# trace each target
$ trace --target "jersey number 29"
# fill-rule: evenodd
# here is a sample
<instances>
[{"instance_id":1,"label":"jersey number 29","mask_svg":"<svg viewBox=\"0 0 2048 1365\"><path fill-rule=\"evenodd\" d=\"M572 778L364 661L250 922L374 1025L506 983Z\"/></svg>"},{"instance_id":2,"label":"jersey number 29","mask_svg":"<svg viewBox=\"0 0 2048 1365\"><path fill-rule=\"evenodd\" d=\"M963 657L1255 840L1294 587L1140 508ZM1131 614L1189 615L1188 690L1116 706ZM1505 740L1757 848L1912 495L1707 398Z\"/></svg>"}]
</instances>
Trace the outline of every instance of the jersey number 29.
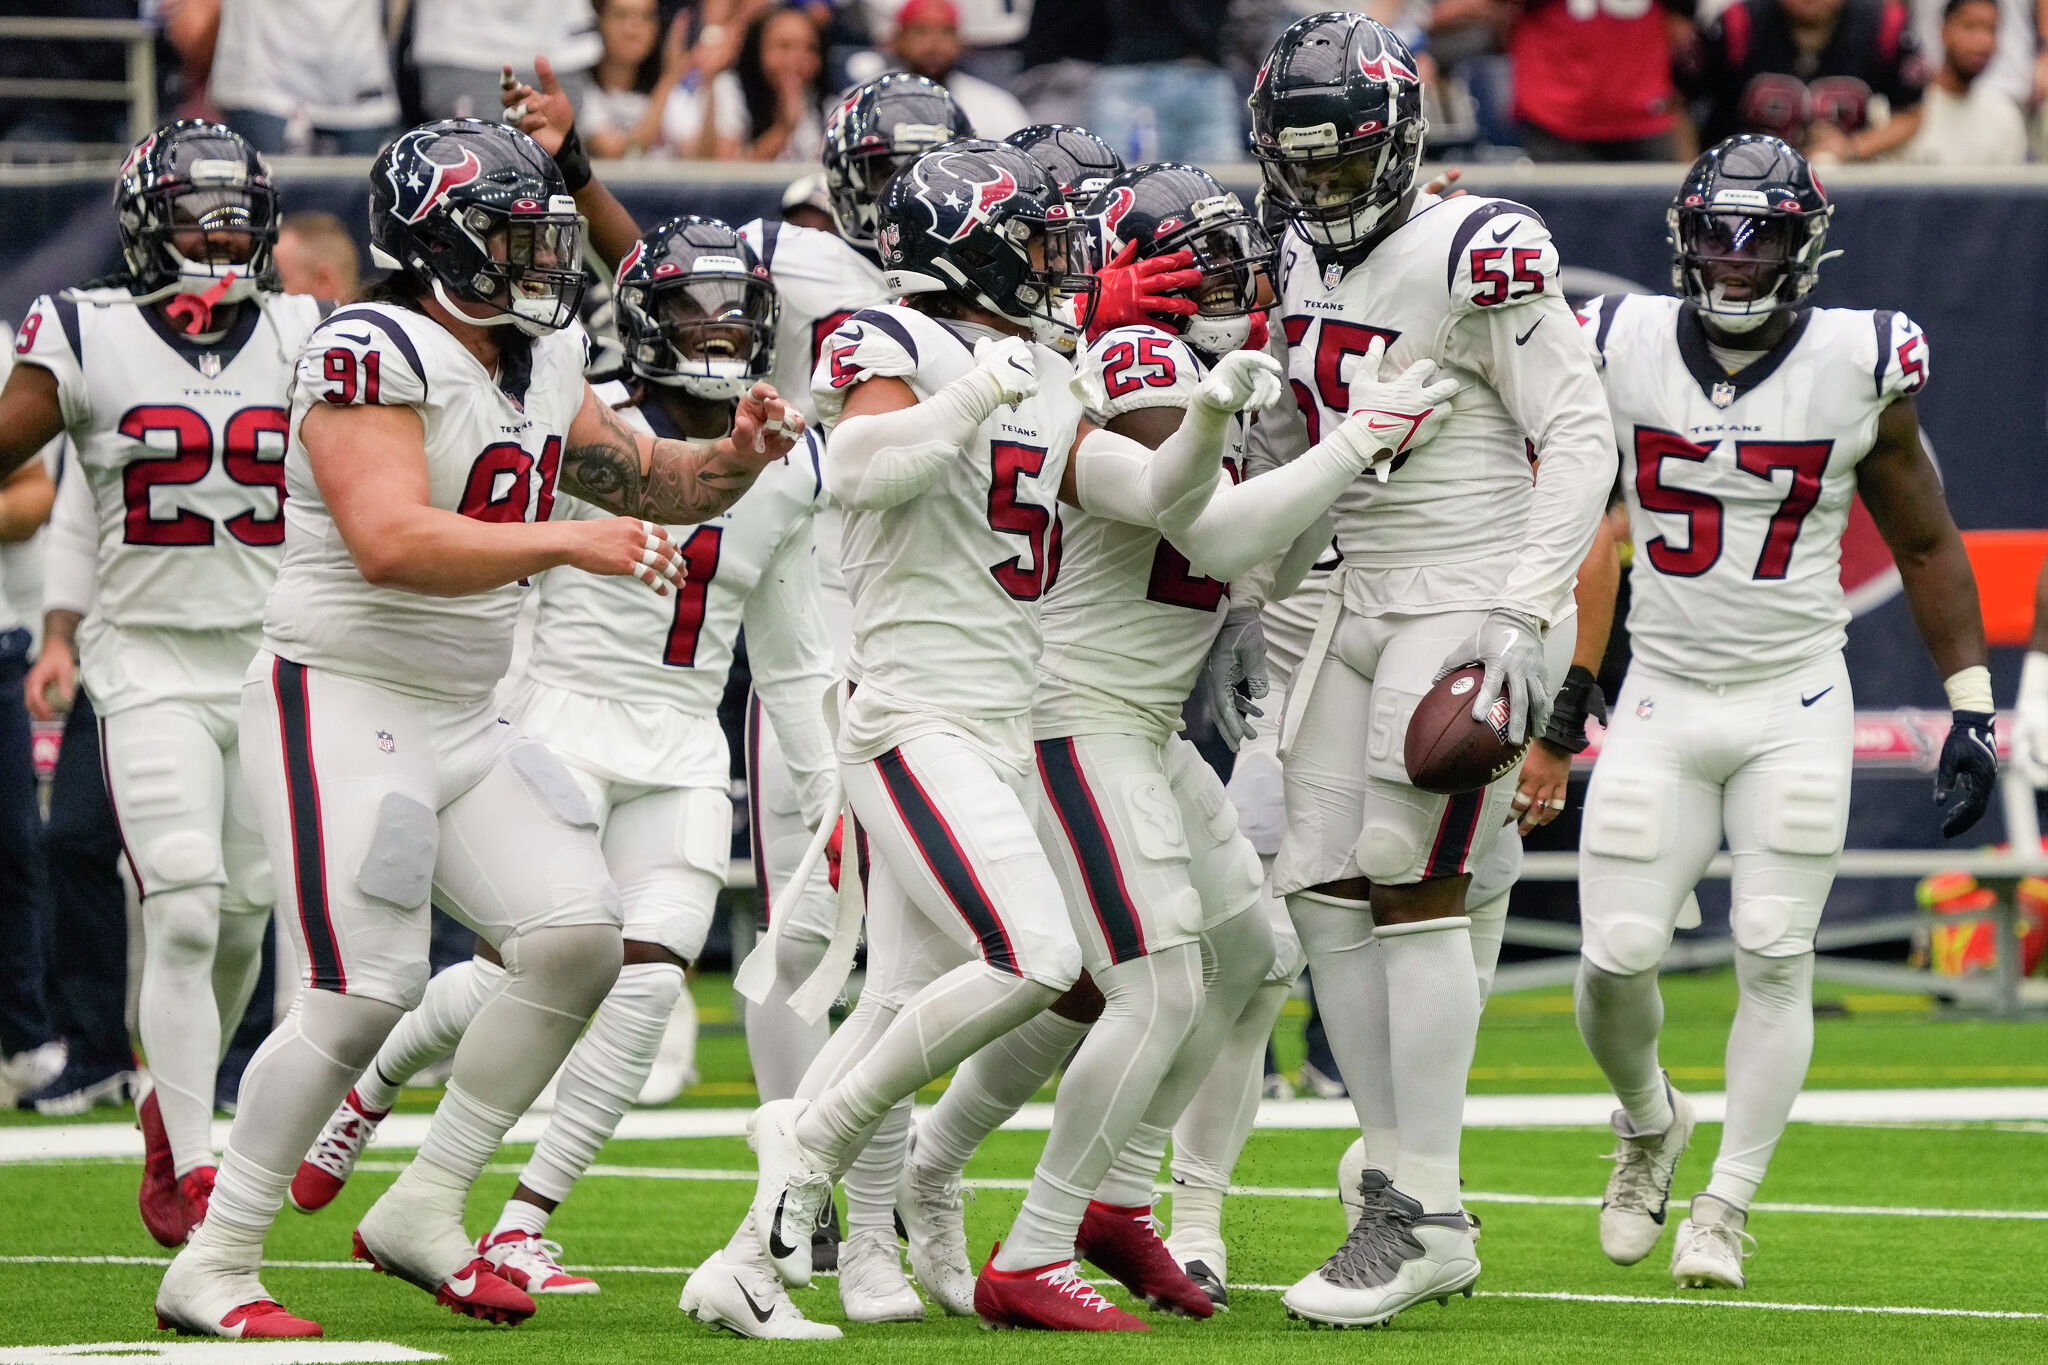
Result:
<instances>
[{"instance_id":1,"label":"jersey number 29","mask_svg":"<svg viewBox=\"0 0 2048 1365\"><path fill-rule=\"evenodd\" d=\"M215 522L191 508L176 508L168 518L152 514L152 490L161 487L180 487L200 483L212 468L215 455L215 436L204 414L180 404L141 405L126 413L117 427L122 435L140 446L151 446L150 436L165 433L173 439L170 453L133 458L122 469L124 504L124 544L159 546L208 546L215 543ZM290 422L285 409L274 407L247 407L233 414L226 423L219 448L227 477L247 488L273 490L279 510L266 517L249 508L222 522L237 541L250 546L275 546L283 543L284 445ZM275 438L266 451L264 436Z\"/></svg>"}]
</instances>

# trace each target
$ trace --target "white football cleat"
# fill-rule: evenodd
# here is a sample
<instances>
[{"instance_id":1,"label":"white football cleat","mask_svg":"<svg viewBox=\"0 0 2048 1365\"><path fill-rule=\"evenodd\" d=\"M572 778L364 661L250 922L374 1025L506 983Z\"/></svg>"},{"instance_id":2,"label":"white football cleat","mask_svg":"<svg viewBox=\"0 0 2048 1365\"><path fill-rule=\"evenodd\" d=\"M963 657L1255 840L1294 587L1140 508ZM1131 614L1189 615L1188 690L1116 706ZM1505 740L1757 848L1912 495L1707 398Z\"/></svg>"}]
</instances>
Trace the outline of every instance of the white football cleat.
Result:
<instances>
[{"instance_id":1,"label":"white football cleat","mask_svg":"<svg viewBox=\"0 0 2048 1365\"><path fill-rule=\"evenodd\" d=\"M698 1017L687 983L665 1027L656 1059L635 1101L642 1106L661 1106L669 1104L698 1079L695 1061L698 1027Z\"/></svg>"},{"instance_id":2,"label":"white football cleat","mask_svg":"<svg viewBox=\"0 0 2048 1365\"><path fill-rule=\"evenodd\" d=\"M894 1235L887 1229L863 1230L840 1243L838 1275L840 1299L848 1320L863 1323L923 1321L926 1306L906 1277Z\"/></svg>"},{"instance_id":3,"label":"white football cleat","mask_svg":"<svg viewBox=\"0 0 2048 1365\"><path fill-rule=\"evenodd\" d=\"M1445 1304L1453 1294L1469 1296L1481 1270L1469 1222L1462 1210L1426 1215L1418 1203L1391 1186L1374 1184L1385 1176L1369 1169L1362 1177L1365 1210L1342 1247L1320 1267L1287 1290L1282 1302L1291 1317L1339 1327L1374 1327L1417 1303L1432 1299Z\"/></svg>"},{"instance_id":4,"label":"white football cleat","mask_svg":"<svg viewBox=\"0 0 2048 1365\"><path fill-rule=\"evenodd\" d=\"M271 1339L321 1337L320 1324L294 1316L282 1308L264 1287L253 1266L196 1239L174 1257L162 1280L155 1299L158 1327L188 1336L209 1336L233 1339Z\"/></svg>"},{"instance_id":5,"label":"white football cleat","mask_svg":"<svg viewBox=\"0 0 2048 1365\"><path fill-rule=\"evenodd\" d=\"M723 1248L707 1258L687 1279L677 1306L692 1319L707 1326L759 1339L806 1340L830 1340L842 1337L839 1327L808 1321L790 1299L776 1272L766 1265L734 1263Z\"/></svg>"},{"instance_id":6,"label":"white football cleat","mask_svg":"<svg viewBox=\"0 0 2048 1365\"><path fill-rule=\"evenodd\" d=\"M536 1310L528 1293L505 1279L466 1237L460 1222L462 1192L428 1184L416 1176L417 1160L366 1212L354 1232L353 1255L376 1271L412 1283L455 1313L501 1324L518 1324Z\"/></svg>"},{"instance_id":7,"label":"white football cleat","mask_svg":"<svg viewBox=\"0 0 2048 1365\"><path fill-rule=\"evenodd\" d=\"M916 1164L914 1148L899 1180L896 1207L906 1233L911 1270L922 1290L950 1316L975 1315L976 1273L967 1251L964 1227L964 1207L960 1178L956 1175L936 1176Z\"/></svg>"},{"instance_id":8,"label":"white football cleat","mask_svg":"<svg viewBox=\"0 0 2048 1365\"><path fill-rule=\"evenodd\" d=\"M477 1250L500 1276L529 1295L594 1295L601 1291L596 1280L571 1273L558 1262L564 1251L560 1244L516 1229L509 1229L503 1233L485 1236L477 1245Z\"/></svg>"},{"instance_id":9,"label":"white football cleat","mask_svg":"<svg viewBox=\"0 0 2048 1365\"><path fill-rule=\"evenodd\" d=\"M1617 1139L1611 1159L1615 1164L1604 1193L1600 1217L1600 1239L1603 1253L1618 1265L1637 1264L1654 1249L1666 1226L1669 1195L1677 1165L1688 1145L1695 1126L1695 1112L1686 1097L1665 1081L1673 1113L1671 1125L1661 1133L1637 1134L1625 1109L1615 1109L1610 1122Z\"/></svg>"},{"instance_id":10,"label":"white football cleat","mask_svg":"<svg viewBox=\"0 0 2048 1365\"><path fill-rule=\"evenodd\" d=\"M1745 1231L1746 1215L1718 1199L1703 1195L1694 1198L1690 1216L1680 1222L1676 1233L1671 1268L1676 1287L1741 1289L1747 1285L1742 1262L1755 1252L1755 1239Z\"/></svg>"},{"instance_id":11,"label":"white football cleat","mask_svg":"<svg viewBox=\"0 0 2048 1365\"><path fill-rule=\"evenodd\" d=\"M812 1236L824 1203L832 1197L832 1176L815 1167L796 1136L795 1125L805 1105L791 1099L763 1103L749 1119L747 1140L758 1161L758 1180L750 1211L762 1255L785 1284L796 1289L809 1285L812 1274Z\"/></svg>"}]
</instances>

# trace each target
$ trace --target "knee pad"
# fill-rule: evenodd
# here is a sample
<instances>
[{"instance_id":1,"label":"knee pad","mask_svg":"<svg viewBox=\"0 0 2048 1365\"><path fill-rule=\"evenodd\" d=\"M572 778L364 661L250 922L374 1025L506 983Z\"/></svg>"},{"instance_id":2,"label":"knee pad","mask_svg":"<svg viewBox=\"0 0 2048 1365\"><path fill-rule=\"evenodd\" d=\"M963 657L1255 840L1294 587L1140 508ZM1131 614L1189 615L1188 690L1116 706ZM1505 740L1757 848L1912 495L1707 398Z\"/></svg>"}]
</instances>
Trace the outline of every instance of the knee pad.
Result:
<instances>
[{"instance_id":1,"label":"knee pad","mask_svg":"<svg viewBox=\"0 0 2048 1365\"><path fill-rule=\"evenodd\" d=\"M1650 917L1630 914L1582 918L1582 956L1594 967L1613 975L1632 976L1655 970L1662 961L1671 941L1672 925L1659 923Z\"/></svg>"},{"instance_id":2,"label":"knee pad","mask_svg":"<svg viewBox=\"0 0 2048 1365\"><path fill-rule=\"evenodd\" d=\"M553 752L537 741L522 739L513 746L507 755L507 762L548 817L565 827L595 831L598 824L588 798L574 776Z\"/></svg>"},{"instance_id":3,"label":"knee pad","mask_svg":"<svg viewBox=\"0 0 2048 1365\"><path fill-rule=\"evenodd\" d=\"M381 799L369 843L355 877L356 888L367 896L406 909L423 906L429 901L438 848L438 822L435 812L421 801L398 791L389 791Z\"/></svg>"},{"instance_id":4,"label":"knee pad","mask_svg":"<svg viewBox=\"0 0 2048 1365\"><path fill-rule=\"evenodd\" d=\"M686 989L686 980L683 970L672 963L625 963L608 994L608 998L638 1016L664 1026Z\"/></svg>"},{"instance_id":5,"label":"knee pad","mask_svg":"<svg viewBox=\"0 0 2048 1365\"><path fill-rule=\"evenodd\" d=\"M218 887L197 886L153 893L144 902L145 941L148 952L157 956L191 961L211 959L215 952L220 926L220 900Z\"/></svg>"},{"instance_id":6,"label":"knee pad","mask_svg":"<svg viewBox=\"0 0 2048 1365\"><path fill-rule=\"evenodd\" d=\"M1271 975L1277 964L1277 954L1273 931L1261 906L1234 916L1204 933L1202 944L1205 962L1205 978L1209 989L1247 995Z\"/></svg>"},{"instance_id":7,"label":"knee pad","mask_svg":"<svg viewBox=\"0 0 2048 1365\"><path fill-rule=\"evenodd\" d=\"M531 984L526 994L531 999L546 991L549 1004L569 1012L591 1013L613 986L623 966L622 938L616 925L569 925L537 928L508 938L498 949L515 988L520 980Z\"/></svg>"},{"instance_id":8,"label":"knee pad","mask_svg":"<svg viewBox=\"0 0 2048 1365\"><path fill-rule=\"evenodd\" d=\"M1818 901L1789 896L1738 894L1731 910L1731 929L1738 949L1765 959L1789 959L1812 952L1822 907Z\"/></svg>"}]
</instances>

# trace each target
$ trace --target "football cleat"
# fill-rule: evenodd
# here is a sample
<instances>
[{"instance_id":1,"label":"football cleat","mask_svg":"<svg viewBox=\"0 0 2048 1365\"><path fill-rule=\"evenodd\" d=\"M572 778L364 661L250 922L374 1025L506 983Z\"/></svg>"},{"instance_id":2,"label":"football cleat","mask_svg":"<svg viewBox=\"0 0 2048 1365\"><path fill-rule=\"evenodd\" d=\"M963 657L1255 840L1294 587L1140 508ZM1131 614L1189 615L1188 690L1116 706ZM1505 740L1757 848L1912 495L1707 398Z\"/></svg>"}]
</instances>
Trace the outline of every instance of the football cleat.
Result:
<instances>
[{"instance_id":1,"label":"football cleat","mask_svg":"<svg viewBox=\"0 0 2048 1365\"><path fill-rule=\"evenodd\" d=\"M768 1265L734 1262L723 1248L707 1258L687 1279L677 1306L692 1319L708 1327L760 1339L805 1340L833 1340L842 1337L839 1327L807 1320L790 1299L778 1275Z\"/></svg>"},{"instance_id":2,"label":"football cleat","mask_svg":"<svg viewBox=\"0 0 2048 1365\"><path fill-rule=\"evenodd\" d=\"M958 1175L936 1176L915 1163L914 1151L897 1184L897 1212L908 1246L911 1271L922 1290L950 1316L968 1316L976 1312L978 1291L966 1244L961 1184Z\"/></svg>"},{"instance_id":3,"label":"football cleat","mask_svg":"<svg viewBox=\"0 0 2048 1365\"><path fill-rule=\"evenodd\" d=\"M1220 1239L1210 1234L1183 1230L1177 1227L1166 1239L1167 1249L1191 1281L1202 1290L1216 1309L1226 1311L1229 1305L1227 1285L1227 1251Z\"/></svg>"},{"instance_id":4,"label":"football cleat","mask_svg":"<svg viewBox=\"0 0 2048 1365\"><path fill-rule=\"evenodd\" d=\"M137 1104L137 1118L145 1143L145 1163L137 1200L143 1224L153 1238L165 1247L182 1247L198 1219L188 1207L175 1171L174 1160L153 1085Z\"/></svg>"},{"instance_id":5,"label":"football cleat","mask_svg":"<svg viewBox=\"0 0 2048 1365\"><path fill-rule=\"evenodd\" d=\"M372 1251L359 1227L353 1235L353 1258L367 1262L374 1271L405 1280L434 1295L436 1301L459 1315L506 1325L516 1325L532 1315L536 1306L530 1296L498 1275L487 1260L479 1255L450 1274L438 1277Z\"/></svg>"},{"instance_id":6,"label":"football cleat","mask_svg":"<svg viewBox=\"0 0 2048 1365\"><path fill-rule=\"evenodd\" d=\"M793 1099L763 1103L748 1120L748 1145L757 1155L758 1181L751 1209L757 1239L764 1257L787 1286L807 1287L812 1275L811 1237L825 1202L831 1198L833 1179L813 1165L796 1136L795 1126L803 1106Z\"/></svg>"},{"instance_id":7,"label":"football cleat","mask_svg":"<svg viewBox=\"0 0 2048 1365\"><path fill-rule=\"evenodd\" d=\"M1741 1263L1754 1253L1755 1239L1745 1231L1746 1215L1717 1199L1702 1195L1694 1199L1690 1217L1680 1221L1675 1238L1671 1269L1676 1287L1742 1289L1747 1284Z\"/></svg>"},{"instance_id":8,"label":"football cleat","mask_svg":"<svg viewBox=\"0 0 2048 1365\"><path fill-rule=\"evenodd\" d=\"M252 1269L229 1263L206 1247L192 1247L173 1259L161 1282L155 1300L158 1328L183 1335L246 1339L306 1338L323 1336L320 1324L289 1314L270 1295Z\"/></svg>"},{"instance_id":9,"label":"football cleat","mask_svg":"<svg viewBox=\"0 0 2048 1365\"><path fill-rule=\"evenodd\" d=\"M196 1168L179 1179L178 1187L186 1208L191 1227L195 1228L203 1222L207 1213L217 1174L217 1168L212 1165Z\"/></svg>"},{"instance_id":10,"label":"football cleat","mask_svg":"<svg viewBox=\"0 0 2048 1365\"><path fill-rule=\"evenodd\" d=\"M104 1070L86 1065L75 1059L68 1059L63 1070L39 1090L22 1090L15 1102L16 1107L52 1117L76 1117L101 1106L116 1107L126 1104L137 1091L137 1072L127 1069Z\"/></svg>"},{"instance_id":11,"label":"football cleat","mask_svg":"<svg viewBox=\"0 0 2048 1365\"><path fill-rule=\"evenodd\" d=\"M1153 1308L1197 1319L1212 1317L1215 1308L1208 1294L1187 1275L1160 1237L1149 1205L1128 1207L1090 1201L1077 1237L1077 1254L1115 1278L1135 1296Z\"/></svg>"},{"instance_id":12,"label":"football cleat","mask_svg":"<svg viewBox=\"0 0 2048 1365\"><path fill-rule=\"evenodd\" d=\"M1349 1092L1340 1076L1327 1074L1305 1060L1300 1071L1302 1087L1316 1098L1329 1099L1345 1098Z\"/></svg>"},{"instance_id":13,"label":"football cleat","mask_svg":"<svg viewBox=\"0 0 2048 1365\"><path fill-rule=\"evenodd\" d=\"M1615 1163L1604 1192L1599 1225L1601 1248L1609 1259L1620 1265L1632 1265L1645 1258L1660 1240L1666 1225L1669 1194L1677 1165L1687 1147L1695 1125L1694 1110L1684 1095L1671 1087L1667 1078L1665 1083L1673 1113L1671 1125L1660 1133L1637 1134L1625 1109L1615 1109L1610 1122L1617 1141L1610 1159Z\"/></svg>"},{"instance_id":14,"label":"football cleat","mask_svg":"<svg viewBox=\"0 0 2048 1365\"><path fill-rule=\"evenodd\" d=\"M1445 1304L1454 1293L1469 1297L1480 1272L1469 1221L1461 1210L1443 1214L1424 1214L1420 1204L1386 1183L1383 1173L1368 1169L1362 1178L1363 1211L1343 1246L1322 1265L1287 1290L1282 1303L1291 1317L1339 1327L1372 1327L1429 1298Z\"/></svg>"},{"instance_id":15,"label":"football cleat","mask_svg":"<svg viewBox=\"0 0 2048 1365\"><path fill-rule=\"evenodd\" d=\"M1098 1293L1080 1276L1078 1262L1068 1261L1014 1271L999 1271L993 1266L994 1251L975 1282L974 1307L985 1329L1021 1328L1074 1331L1149 1331L1146 1322L1122 1310Z\"/></svg>"},{"instance_id":16,"label":"football cleat","mask_svg":"<svg viewBox=\"0 0 2048 1365\"><path fill-rule=\"evenodd\" d=\"M477 1251L503 1279L529 1295L593 1295L600 1292L600 1285L590 1278L573 1274L560 1265L561 1244L515 1229L495 1235L488 1234L477 1244Z\"/></svg>"},{"instance_id":17,"label":"football cleat","mask_svg":"<svg viewBox=\"0 0 2048 1365\"><path fill-rule=\"evenodd\" d=\"M295 1174L288 1191L289 1202L302 1213L312 1213L330 1204L347 1182L360 1155L388 1111L374 1111L365 1106L353 1087L334 1113Z\"/></svg>"},{"instance_id":18,"label":"football cleat","mask_svg":"<svg viewBox=\"0 0 2048 1365\"><path fill-rule=\"evenodd\" d=\"M435 1300L457 1314L495 1323L518 1324L535 1312L533 1298L498 1274L490 1261L477 1254L460 1227L459 1214L440 1211L432 1200L407 1197L404 1174L400 1178L364 1215L353 1236L353 1255L379 1272L403 1279L434 1296Z\"/></svg>"},{"instance_id":19,"label":"football cleat","mask_svg":"<svg viewBox=\"0 0 2048 1365\"><path fill-rule=\"evenodd\" d=\"M848 1320L864 1323L923 1321L926 1307L905 1275L896 1241L885 1228L861 1231L841 1244L838 1274L840 1299Z\"/></svg>"},{"instance_id":20,"label":"football cleat","mask_svg":"<svg viewBox=\"0 0 2048 1365\"><path fill-rule=\"evenodd\" d=\"M58 1039L11 1055L0 1066L0 1104L13 1104L20 1096L35 1094L59 1078L65 1072L68 1053L65 1043Z\"/></svg>"},{"instance_id":21,"label":"football cleat","mask_svg":"<svg viewBox=\"0 0 2048 1365\"><path fill-rule=\"evenodd\" d=\"M812 1266L814 1274L835 1272L838 1268L841 1250L842 1234L839 1212L835 1201L828 1199L821 1211L820 1219L812 1234Z\"/></svg>"}]
</instances>

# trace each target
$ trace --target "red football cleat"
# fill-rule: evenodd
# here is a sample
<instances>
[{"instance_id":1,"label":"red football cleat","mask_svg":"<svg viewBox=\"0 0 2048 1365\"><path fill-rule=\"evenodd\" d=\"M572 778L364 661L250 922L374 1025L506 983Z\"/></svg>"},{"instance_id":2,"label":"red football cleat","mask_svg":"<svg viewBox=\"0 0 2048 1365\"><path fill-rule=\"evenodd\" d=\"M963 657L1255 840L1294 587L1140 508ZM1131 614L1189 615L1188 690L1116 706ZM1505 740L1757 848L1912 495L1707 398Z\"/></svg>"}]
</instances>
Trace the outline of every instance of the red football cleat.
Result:
<instances>
[{"instance_id":1,"label":"red football cleat","mask_svg":"<svg viewBox=\"0 0 2048 1365\"><path fill-rule=\"evenodd\" d=\"M388 1111L373 1111L366 1107L352 1087L295 1173L288 1191L289 1202L302 1213L312 1213L332 1202L351 1176L359 1156Z\"/></svg>"},{"instance_id":2,"label":"red football cleat","mask_svg":"<svg viewBox=\"0 0 2048 1365\"><path fill-rule=\"evenodd\" d=\"M1146 1323L1107 1301L1080 1277L1078 1263L1067 1261L1016 1271L999 1271L993 1266L994 1251L975 1282L974 1305L985 1329L1021 1328L1081 1331L1149 1331Z\"/></svg>"},{"instance_id":3,"label":"red football cleat","mask_svg":"<svg viewBox=\"0 0 2048 1365\"><path fill-rule=\"evenodd\" d=\"M1078 1254L1118 1280L1134 1295L1152 1307L1197 1319L1211 1318L1216 1308L1210 1297L1187 1274L1159 1236L1149 1206L1125 1207L1090 1201L1076 1241Z\"/></svg>"},{"instance_id":4,"label":"red football cleat","mask_svg":"<svg viewBox=\"0 0 2048 1365\"><path fill-rule=\"evenodd\" d=\"M214 1336L246 1340L271 1339L319 1338L324 1335L321 1324L294 1316L274 1301L265 1299L242 1305L223 1316L217 1326L211 1328L197 1327L169 1319L159 1310L157 1321L160 1330L172 1330L182 1336Z\"/></svg>"},{"instance_id":5,"label":"red football cleat","mask_svg":"<svg viewBox=\"0 0 2048 1365\"><path fill-rule=\"evenodd\" d=\"M216 1180L217 1168L211 1165L196 1168L179 1179L178 1186L185 1204L190 1227L196 1229L205 1219Z\"/></svg>"},{"instance_id":6,"label":"red football cleat","mask_svg":"<svg viewBox=\"0 0 2048 1365\"><path fill-rule=\"evenodd\" d=\"M137 1105L137 1117L145 1142L145 1166L137 1200L141 1218L150 1235L163 1246L175 1248L184 1244L198 1219L189 1212L181 1188L154 1087Z\"/></svg>"},{"instance_id":7,"label":"red football cleat","mask_svg":"<svg viewBox=\"0 0 2048 1365\"><path fill-rule=\"evenodd\" d=\"M438 1283L429 1282L395 1266L389 1267L379 1262L366 1245L360 1231L353 1234L353 1257L368 1262L374 1271L406 1280L435 1295L435 1300L457 1314L504 1325L516 1325L531 1316L537 1307L531 1297L499 1276L481 1255Z\"/></svg>"},{"instance_id":8,"label":"red football cleat","mask_svg":"<svg viewBox=\"0 0 2048 1365\"><path fill-rule=\"evenodd\" d=\"M494 1235L487 1234L476 1246L479 1254L501 1278L530 1295L547 1294L588 1295L600 1292L600 1285L591 1278L574 1274L558 1263L563 1250L559 1244L516 1229Z\"/></svg>"}]
</instances>

